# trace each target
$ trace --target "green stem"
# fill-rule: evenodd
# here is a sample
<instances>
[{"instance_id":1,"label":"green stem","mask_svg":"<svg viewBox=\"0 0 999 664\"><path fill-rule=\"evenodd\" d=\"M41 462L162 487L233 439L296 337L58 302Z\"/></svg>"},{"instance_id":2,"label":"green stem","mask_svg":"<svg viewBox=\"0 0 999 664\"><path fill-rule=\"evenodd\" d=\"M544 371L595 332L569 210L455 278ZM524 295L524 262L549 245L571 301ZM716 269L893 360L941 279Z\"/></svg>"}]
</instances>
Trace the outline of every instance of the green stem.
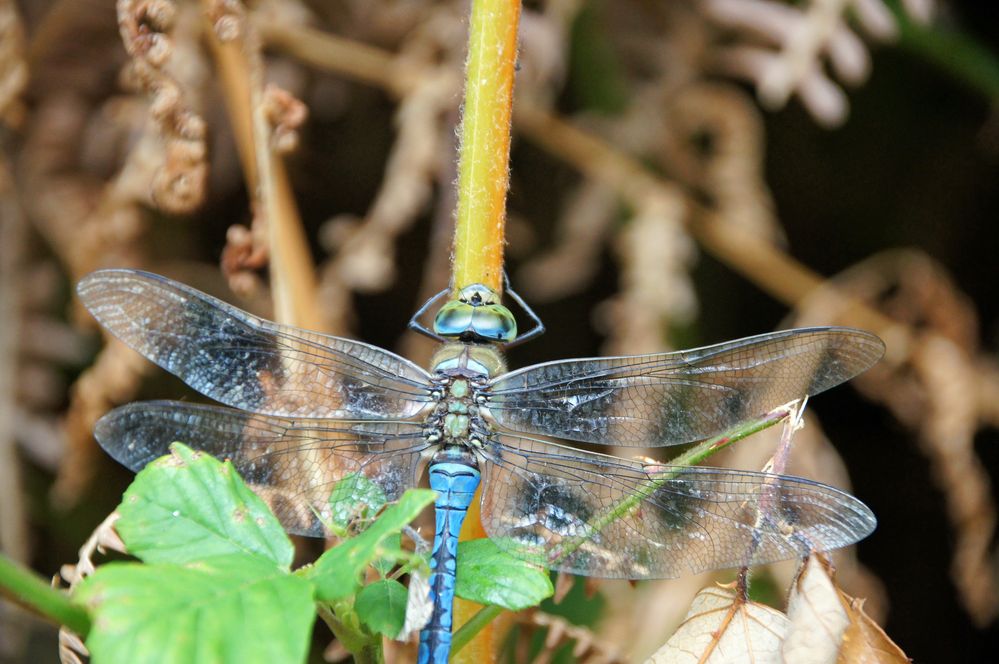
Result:
<instances>
[{"instance_id":1,"label":"green stem","mask_svg":"<svg viewBox=\"0 0 999 664\"><path fill-rule=\"evenodd\" d=\"M792 407L783 405L754 420L741 423L723 434L703 441L668 462L669 466L691 466L699 463L721 450L738 441L774 425L788 417L793 411Z\"/></svg>"},{"instance_id":2,"label":"green stem","mask_svg":"<svg viewBox=\"0 0 999 664\"><path fill-rule=\"evenodd\" d=\"M494 605L484 607L475 614L467 621L453 634L452 641L451 652L452 656L459 651L466 645L484 628L503 612L504 608Z\"/></svg>"},{"instance_id":3,"label":"green stem","mask_svg":"<svg viewBox=\"0 0 999 664\"><path fill-rule=\"evenodd\" d=\"M636 492L623 499L611 509L600 514L589 523L588 532L598 533L611 524L638 509L642 502L662 487L664 483L676 477L684 468L695 465L735 442L770 427L786 418L792 412L792 408L786 405L777 408L758 418L740 424L720 435L705 440L663 465L663 473L652 476L653 480ZM591 535L568 540L552 552L547 564L551 566L558 563L574 552L593 536Z\"/></svg>"},{"instance_id":4,"label":"green stem","mask_svg":"<svg viewBox=\"0 0 999 664\"><path fill-rule=\"evenodd\" d=\"M75 604L65 592L55 589L34 573L0 553L0 593L32 611L59 624L64 625L82 637L86 637L91 627L90 619L85 609Z\"/></svg>"},{"instance_id":5,"label":"green stem","mask_svg":"<svg viewBox=\"0 0 999 664\"><path fill-rule=\"evenodd\" d=\"M363 633L359 625L350 625L355 620L341 620L335 610L325 603L318 603L317 610L319 615L331 630L336 638L353 657L355 664L384 664L384 655L381 643L381 638ZM344 606L339 606L340 613L349 612L350 617L354 617L352 609L348 609Z\"/></svg>"}]
</instances>

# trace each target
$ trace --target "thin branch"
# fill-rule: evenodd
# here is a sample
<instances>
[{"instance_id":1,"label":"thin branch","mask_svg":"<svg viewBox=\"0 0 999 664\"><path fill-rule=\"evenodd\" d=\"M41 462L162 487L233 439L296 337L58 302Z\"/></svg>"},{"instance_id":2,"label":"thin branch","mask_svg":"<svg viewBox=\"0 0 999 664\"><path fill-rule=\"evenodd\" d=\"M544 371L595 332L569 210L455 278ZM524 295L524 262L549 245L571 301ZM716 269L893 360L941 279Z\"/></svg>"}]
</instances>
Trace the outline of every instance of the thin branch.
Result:
<instances>
[{"instance_id":1,"label":"thin branch","mask_svg":"<svg viewBox=\"0 0 999 664\"><path fill-rule=\"evenodd\" d=\"M270 273L276 320L283 323L318 330L322 325L316 309L316 278L313 260L283 162L277 151L268 111L274 96L265 90L261 43L253 23L246 18L241 5L233 3L220 8L214 0L202 0L207 14L214 19L210 34L210 44L217 63L249 190L253 198L255 216L261 217L265 229L262 233L258 222L253 230L259 235L254 240L256 248L265 247L270 257Z\"/></svg>"}]
</instances>

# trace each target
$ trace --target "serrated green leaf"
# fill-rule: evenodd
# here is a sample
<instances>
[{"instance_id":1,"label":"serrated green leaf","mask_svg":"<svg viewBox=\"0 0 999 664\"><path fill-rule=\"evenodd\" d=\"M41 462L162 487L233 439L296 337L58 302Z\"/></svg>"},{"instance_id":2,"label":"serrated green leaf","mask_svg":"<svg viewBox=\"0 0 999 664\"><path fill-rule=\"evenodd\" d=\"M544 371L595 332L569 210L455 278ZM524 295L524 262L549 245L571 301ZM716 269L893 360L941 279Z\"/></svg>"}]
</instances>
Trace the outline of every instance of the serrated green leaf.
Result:
<instances>
[{"instance_id":1,"label":"serrated green leaf","mask_svg":"<svg viewBox=\"0 0 999 664\"><path fill-rule=\"evenodd\" d=\"M264 502L247 487L229 462L223 463L207 454L196 452L179 443L173 443L170 454L155 461L141 471L124 494L115 528L131 553L147 563L187 563L240 553L266 559L286 570L290 566L294 553L293 546L280 524Z\"/></svg>"},{"instance_id":2,"label":"serrated green leaf","mask_svg":"<svg viewBox=\"0 0 999 664\"><path fill-rule=\"evenodd\" d=\"M408 596L406 588L398 581L391 579L383 579L367 585L360 590L355 599L354 608L360 620L373 632L395 639L400 633L404 623Z\"/></svg>"},{"instance_id":3,"label":"serrated green leaf","mask_svg":"<svg viewBox=\"0 0 999 664\"><path fill-rule=\"evenodd\" d=\"M366 517L377 513L387 502L384 490L378 485L359 473L351 473L336 483L329 499L329 504L331 509L330 524L334 530L344 530L354 519Z\"/></svg>"},{"instance_id":4,"label":"serrated green leaf","mask_svg":"<svg viewBox=\"0 0 999 664\"><path fill-rule=\"evenodd\" d=\"M495 605L514 611L534 606L553 594L554 590L547 570L514 557L503 551L488 538L459 542L457 558L457 576L455 592L459 597L486 605Z\"/></svg>"},{"instance_id":5,"label":"serrated green leaf","mask_svg":"<svg viewBox=\"0 0 999 664\"><path fill-rule=\"evenodd\" d=\"M376 559L388 553L392 547L384 544L387 538L398 533L407 525L428 505L434 502L436 494L433 490L411 489L404 493L398 502L386 508L367 530L327 551L304 574L316 584L317 598L324 601L331 601L344 598L354 593L359 584L359 578L364 569Z\"/></svg>"},{"instance_id":6,"label":"serrated green leaf","mask_svg":"<svg viewBox=\"0 0 999 664\"><path fill-rule=\"evenodd\" d=\"M95 662L111 664L155 661L159 664L206 662L243 664L304 661L307 655L315 613L312 586L305 580L277 569L273 563L259 557L241 554L214 558L210 563L172 564L111 563L101 567L78 587L75 596L90 609L95 621L86 642Z\"/></svg>"}]
</instances>

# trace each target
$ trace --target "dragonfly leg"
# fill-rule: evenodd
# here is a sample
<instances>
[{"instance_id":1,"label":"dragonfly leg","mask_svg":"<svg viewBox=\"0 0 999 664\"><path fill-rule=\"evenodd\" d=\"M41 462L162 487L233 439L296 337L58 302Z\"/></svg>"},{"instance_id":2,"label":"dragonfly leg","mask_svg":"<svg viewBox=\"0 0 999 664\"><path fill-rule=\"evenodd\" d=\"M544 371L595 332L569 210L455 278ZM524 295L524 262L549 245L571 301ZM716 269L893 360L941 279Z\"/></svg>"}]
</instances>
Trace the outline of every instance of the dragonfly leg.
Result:
<instances>
[{"instance_id":1,"label":"dragonfly leg","mask_svg":"<svg viewBox=\"0 0 999 664\"><path fill-rule=\"evenodd\" d=\"M445 339L424 325L420 320L430 308L434 304L451 291L448 289L443 289L425 302L412 317L408 324L409 329L441 342L445 342Z\"/></svg>"},{"instance_id":2,"label":"dragonfly leg","mask_svg":"<svg viewBox=\"0 0 999 664\"><path fill-rule=\"evenodd\" d=\"M458 538L463 521L480 480L480 473L476 467L460 461L433 463L429 469L430 487L439 493L435 506L436 528L432 557L430 563L430 598L434 608L428 625L422 630L418 654L418 664L447 664L451 648L453 617L453 602L456 577L456 562Z\"/></svg>"},{"instance_id":3,"label":"dragonfly leg","mask_svg":"<svg viewBox=\"0 0 999 664\"><path fill-rule=\"evenodd\" d=\"M518 293L512 289L506 270L504 270L504 280L506 284L506 292L532 321L533 327L528 331L523 334L519 334L514 340L506 344L507 348L519 345L543 334L546 330L545 326L541 319Z\"/></svg>"}]
</instances>

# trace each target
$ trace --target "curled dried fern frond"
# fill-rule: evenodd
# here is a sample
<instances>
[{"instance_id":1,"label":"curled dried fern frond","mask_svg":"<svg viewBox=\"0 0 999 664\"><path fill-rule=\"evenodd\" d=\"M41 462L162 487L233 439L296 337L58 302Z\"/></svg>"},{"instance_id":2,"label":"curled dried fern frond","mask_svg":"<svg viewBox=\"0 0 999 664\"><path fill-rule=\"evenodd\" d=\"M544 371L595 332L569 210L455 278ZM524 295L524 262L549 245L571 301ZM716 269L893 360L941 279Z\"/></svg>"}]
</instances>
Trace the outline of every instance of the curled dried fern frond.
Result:
<instances>
[{"instance_id":1,"label":"curled dried fern frond","mask_svg":"<svg viewBox=\"0 0 999 664\"><path fill-rule=\"evenodd\" d=\"M723 45L713 56L713 65L719 72L749 81L755 86L761 103L772 110L783 107L792 96L796 96L818 123L834 127L844 121L848 112L847 96L826 70L828 66L838 80L847 85L858 85L867 79L871 66L869 53L863 41L851 25L848 15L852 12L860 26L874 39L885 40L893 38L898 30L896 20L889 9L879 0L810 0L797 6L775 0L702 0L700 5L706 17L727 33L737 37L735 44ZM930 3L924 0L905 3L913 18L928 19L932 12Z\"/></svg>"},{"instance_id":2,"label":"curled dried fern frond","mask_svg":"<svg viewBox=\"0 0 999 664\"><path fill-rule=\"evenodd\" d=\"M206 125L200 115L193 111L179 82L168 70L175 46L168 33L177 23L179 9L175 3L168 0L118 0L117 7L119 28L125 48L132 59L127 76L141 89L149 95L149 114L161 133L164 142L162 162L156 171L151 186L151 199L159 208L172 213L190 212L201 203L204 197L207 171ZM181 34L191 34L190 29Z\"/></svg>"},{"instance_id":3,"label":"curled dried fern frond","mask_svg":"<svg viewBox=\"0 0 999 664\"><path fill-rule=\"evenodd\" d=\"M582 664L622 664L626 661L615 645L603 641L590 629L572 624L563 618L540 611L532 611L521 615L520 624L522 631L521 643L526 643L525 639L536 630L545 630L545 638L541 652L532 660L533 664L546 664L552 660L558 650L567 643L574 642L571 651L573 658ZM525 657L516 661L528 661Z\"/></svg>"}]
</instances>

